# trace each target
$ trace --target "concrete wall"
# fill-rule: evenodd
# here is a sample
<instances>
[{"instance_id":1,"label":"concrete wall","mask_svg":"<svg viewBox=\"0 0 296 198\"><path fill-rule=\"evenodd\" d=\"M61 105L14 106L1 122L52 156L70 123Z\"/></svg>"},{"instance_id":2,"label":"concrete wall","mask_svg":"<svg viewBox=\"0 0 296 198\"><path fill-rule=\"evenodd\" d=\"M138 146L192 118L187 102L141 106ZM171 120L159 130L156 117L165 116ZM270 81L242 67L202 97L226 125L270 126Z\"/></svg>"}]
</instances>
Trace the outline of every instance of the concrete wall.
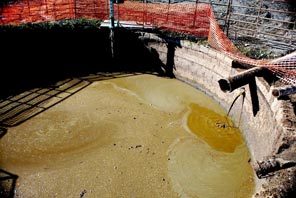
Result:
<instances>
[{"instance_id":1,"label":"concrete wall","mask_svg":"<svg viewBox=\"0 0 296 198\"><path fill-rule=\"evenodd\" d=\"M254 101L254 96L250 97L250 91L249 86L245 86L246 94L246 98L243 107L242 122L240 125L251 154L251 162L254 167L257 165L257 161L263 161L275 156L280 156L283 152L294 153L295 147L293 143L295 139L295 116L291 102L286 100L278 100L272 96L270 86L262 79L257 78L256 82L259 105L259 112L253 111L253 107L252 98ZM211 48L188 41L180 41L174 52L174 60L168 60L168 43L152 34L145 33L144 37L148 47L153 51L157 51L159 55L159 59L165 64L168 62L174 62L174 67L173 72L176 78L186 82L203 91L217 101L218 101L227 111L234 99L242 90L236 90L231 93L225 93L221 91L218 84L218 80L222 78L226 78L239 72L239 71L232 68L232 60L225 55ZM272 176L262 179L257 179L257 184L255 196L263 197L272 196L286 197L292 192L295 184L296 178L294 182L291 182L291 178L295 177L295 169L294 167L274 172L276 173ZM234 106L231 115L237 124L241 109L241 102L239 99ZM289 155L288 160L295 160L295 156Z\"/></svg>"}]
</instances>

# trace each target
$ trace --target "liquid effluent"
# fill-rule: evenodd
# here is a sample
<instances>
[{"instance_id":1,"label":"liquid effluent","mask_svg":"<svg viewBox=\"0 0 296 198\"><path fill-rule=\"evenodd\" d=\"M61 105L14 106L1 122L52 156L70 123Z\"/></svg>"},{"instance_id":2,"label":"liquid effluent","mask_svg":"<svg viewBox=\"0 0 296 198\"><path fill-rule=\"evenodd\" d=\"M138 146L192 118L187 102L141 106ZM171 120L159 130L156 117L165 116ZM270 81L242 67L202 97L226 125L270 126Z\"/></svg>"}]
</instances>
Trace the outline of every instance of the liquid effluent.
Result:
<instances>
[{"instance_id":1,"label":"liquid effluent","mask_svg":"<svg viewBox=\"0 0 296 198\"><path fill-rule=\"evenodd\" d=\"M18 175L16 187L16 196L23 197L78 197L82 195L89 197L198 197L202 198L221 197L251 197L254 189L253 172L248 162L250 157L240 131L234 127L230 119L225 117L226 113L216 102L197 90L175 79L167 79L149 75L139 75L135 76L95 82L68 99L18 126L10 128L5 136L0 140L1 168Z\"/></svg>"}]
</instances>

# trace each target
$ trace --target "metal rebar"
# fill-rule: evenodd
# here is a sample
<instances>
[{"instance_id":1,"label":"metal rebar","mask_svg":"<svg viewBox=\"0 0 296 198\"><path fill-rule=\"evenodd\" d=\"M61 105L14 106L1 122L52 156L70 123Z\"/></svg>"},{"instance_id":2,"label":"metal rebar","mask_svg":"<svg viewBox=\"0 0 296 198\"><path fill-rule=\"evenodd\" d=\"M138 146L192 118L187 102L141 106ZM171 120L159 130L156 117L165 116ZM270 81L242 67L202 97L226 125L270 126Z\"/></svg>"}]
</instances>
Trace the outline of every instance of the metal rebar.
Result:
<instances>
[{"instance_id":1,"label":"metal rebar","mask_svg":"<svg viewBox=\"0 0 296 198\"><path fill-rule=\"evenodd\" d=\"M259 10L259 9L262 11L268 11L282 13L291 14L295 14L295 12L286 10L275 10L275 9L261 8L261 10L259 6L259 8L257 7L246 6L240 5L236 5L234 4L232 5L233 7L246 8L250 9L251 8L255 10Z\"/></svg>"},{"instance_id":2,"label":"metal rebar","mask_svg":"<svg viewBox=\"0 0 296 198\"><path fill-rule=\"evenodd\" d=\"M282 35L274 34L266 32L260 32L262 33L258 33L258 36L254 36L254 34L247 35L254 38L264 39L260 37L260 35L267 36L265 35L270 36L272 36L276 38L283 38L281 39L286 40L290 42L288 43L285 42L285 44L289 45L293 45L289 43L292 42L292 43L296 41L296 40L294 40L289 37ZM245 30L249 32L256 32L256 30L251 29L238 26L235 25L231 27L234 27L232 28L238 29ZM239 34L244 35L243 33L239 33ZM271 42L273 41L269 39Z\"/></svg>"},{"instance_id":3,"label":"metal rebar","mask_svg":"<svg viewBox=\"0 0 296 198\"><path fill-rule=\"evenodd\" d=\"M295 22L288 21L275 19L263 17L258 17L261 19L272 21L277 22L287 23L290 24L294 24ZM236 13L238 12L233 12L232 15L236 15L248 17L257 18L257 16L253 15L246 14Z\"/></svg>"},{"instance_id":4,"label":"metal rebar","mask_svg":"<svg viewBox=\"0 0 296 198\"><path fill-rule=\"evenodd\" d=\"M285 31L290 31L294 32L295 31L296 32L295 30L292 30L284 28L271 26L264 24L263 23L263 27L272 28ZM230 21L232 21L242 23L254 25L257 23L252 22L239 20L235 19L230 19Z\"/></svg>"}]
</instances>

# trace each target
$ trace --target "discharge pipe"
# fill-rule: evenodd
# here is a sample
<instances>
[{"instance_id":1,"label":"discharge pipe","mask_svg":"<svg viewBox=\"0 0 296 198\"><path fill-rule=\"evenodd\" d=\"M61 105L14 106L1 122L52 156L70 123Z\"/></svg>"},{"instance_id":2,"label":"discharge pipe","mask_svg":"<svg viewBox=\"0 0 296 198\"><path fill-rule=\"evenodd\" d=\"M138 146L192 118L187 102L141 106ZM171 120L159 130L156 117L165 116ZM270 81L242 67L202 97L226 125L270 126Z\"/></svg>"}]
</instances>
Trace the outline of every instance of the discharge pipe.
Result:
<instances>
[{"instance_id":1,"label":"discharge pipe","mask_svg":"<svg viewBox=\"0 0 296 198\"><path fill-rule=\"evenodd\" d=\"M278 98L278 97L285 96L289 95L294 94L296 93L296 86L294 85L291 85L287 86L278 88L274 88L272 91L272 95Z\"/></svg>"},{"instance_id":2,"label":"discharge pipe","mask_svg":"<svg viewBox=\"0 0 296 198\"><path fill-rule=\"evenodd\" d=\"M271 158L264 161L257 162L257 163L254 168L255 171L258 178L260 179L269 175L279 170L288 168L292 167L296 165L296 161L294 160L286 160L279 157L271 157Z\"/></svg>"},{"instance_id":3,"label":"discharge pipe","mask_svg":"<svg viewBox=\"0 0 296 198\"><path fill-rule=\"evenodd\" d=\"M265 71L265 68L261 67L256 67L249 69L238 74L230 77L226 79L221 79L218 81L220 88L223 92L231 92L240 87L250 83L252 79L254 79L255 76L262 76L264 71Z\"/></svg>"}]
</instances>

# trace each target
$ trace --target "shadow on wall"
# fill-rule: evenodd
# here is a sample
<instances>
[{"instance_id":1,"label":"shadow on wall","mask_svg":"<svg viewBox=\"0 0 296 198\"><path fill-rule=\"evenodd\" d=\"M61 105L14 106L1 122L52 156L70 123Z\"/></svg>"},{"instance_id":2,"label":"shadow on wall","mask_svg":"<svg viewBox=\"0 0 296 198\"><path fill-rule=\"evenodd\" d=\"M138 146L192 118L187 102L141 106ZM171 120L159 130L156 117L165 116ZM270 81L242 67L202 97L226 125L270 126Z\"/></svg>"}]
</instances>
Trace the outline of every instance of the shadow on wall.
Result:
<instances>
[{"instance_id":1,"label":"shadow on wall","mask_svg":"<svg viewBox=\"0 0 296 198\"><path fill-rule=\"evenodd\" d=\"M159 58L159 54L154 50L148 49L143 42L139 39L140 33L136 33L123 28L115 29L115 57L113 61L113 66L115 70L128 71L144 72L151 71L164 75L163 67L164 69L165 65L161 62Z\"/></svg>"},{"instance_id":2,"label":"shadow on wall","mask_svg":"<svg viewBox=\"0 0 296 198\"><path fill-rule=\"evenodd\" d=\"M11 95L15 95L29 89L37 87L46 87L58 81L68 78L79 77L99 72L116 72L121 71L140 72L144 72L148 71L162 73L161 69L163 65L159 59L157 53L149 50L145 46L138 38L138 34L125 30L117 30L116 54L116 58L112 59L110 51L109 29L83 29L83 27L78 30L69 30L61 28L46 30L30 28L14 29L16 28L8 28L4 31L0 31L1 44L0 53L1 58L0 62L2 70L0 76L0 98L5 98Z\"/></svg>"}]
</instances>

